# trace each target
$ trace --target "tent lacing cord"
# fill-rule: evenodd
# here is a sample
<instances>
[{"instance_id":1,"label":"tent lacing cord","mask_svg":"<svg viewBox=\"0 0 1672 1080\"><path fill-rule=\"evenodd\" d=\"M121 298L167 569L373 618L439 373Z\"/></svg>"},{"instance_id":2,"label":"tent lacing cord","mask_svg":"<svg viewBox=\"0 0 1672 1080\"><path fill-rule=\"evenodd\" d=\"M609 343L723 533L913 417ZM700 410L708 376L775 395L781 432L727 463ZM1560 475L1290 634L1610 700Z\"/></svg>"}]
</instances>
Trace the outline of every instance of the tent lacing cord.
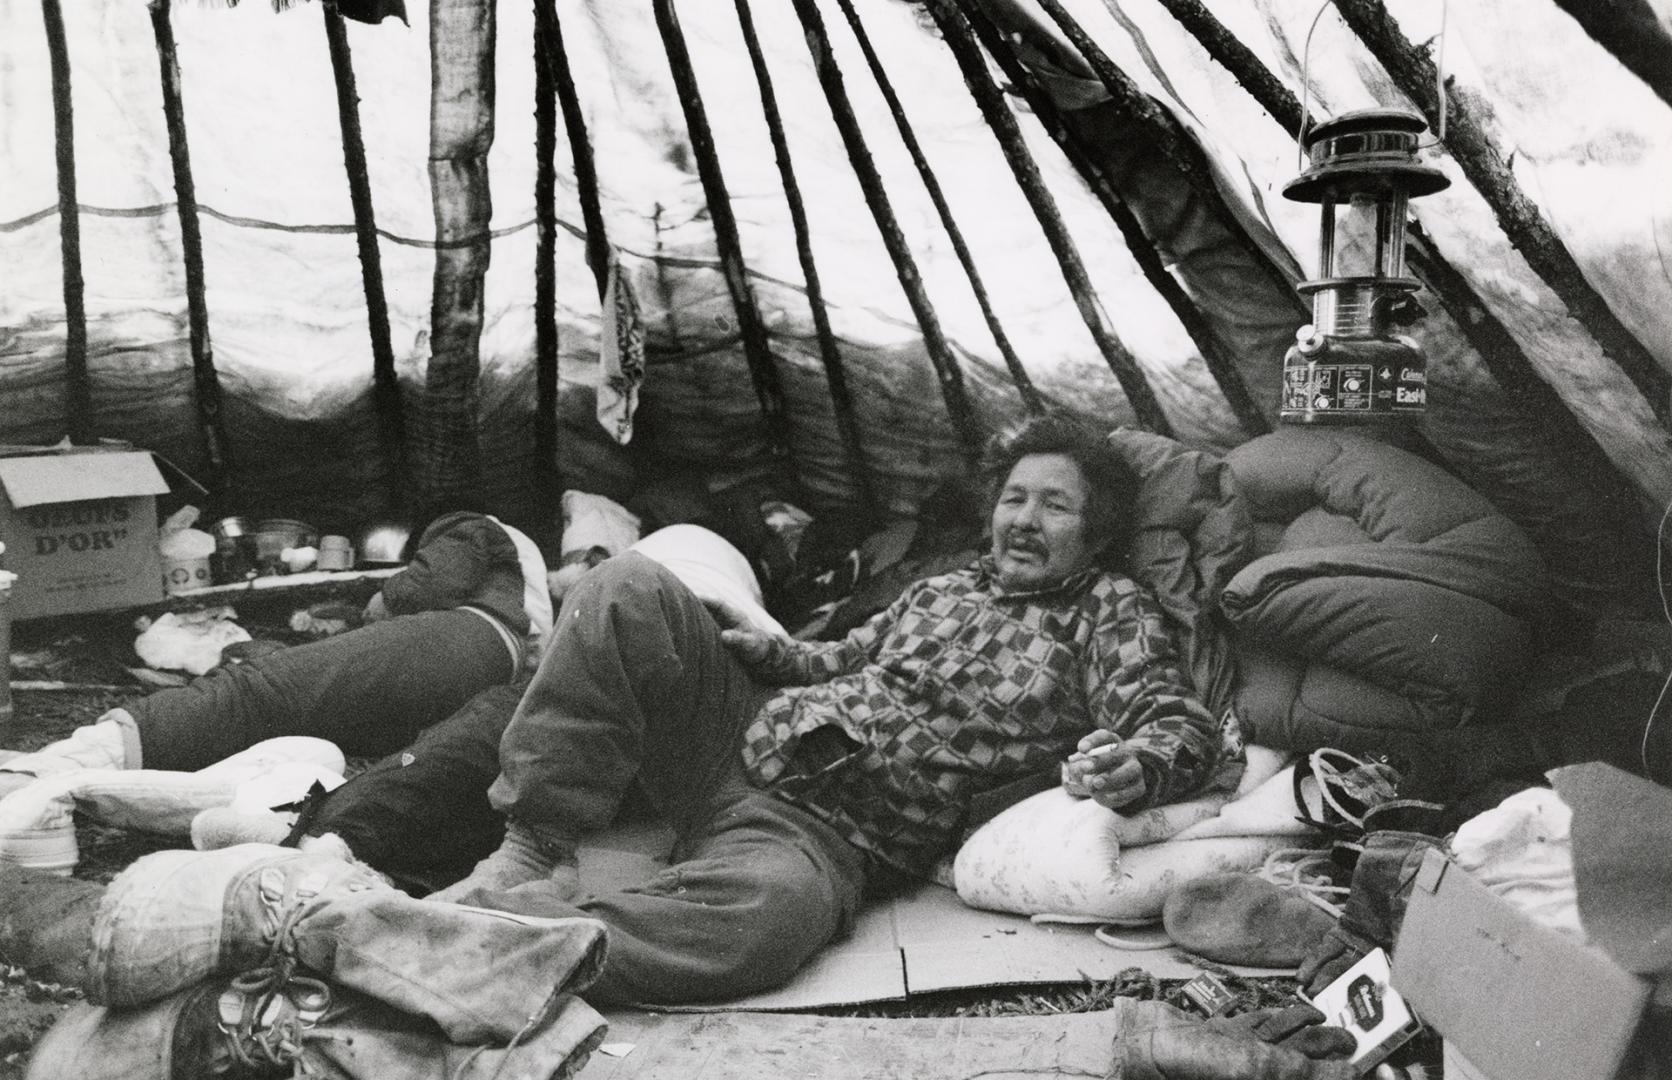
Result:
<instances>
[{"instance_id":1,"label":"tent lacing cord","mask_svg":"<svg viewBox=\"0 0 1672 1080\"><path fill-rule=\"evenodd\" d=\"M1656 529L1656 572L1655 576L1658 597L1661 602L1664 618L1672 626L1672 608L1668 605L1664 572L1665 550L1665 532L1668 519L1672 516L1672 502L1669 502ZM1646 721L1639 752L1640 761L1647 775L1652 773L1648 755L1649 741L1660 709L1672 684L1672 671L1670 669Z\"/></svg>"}]
</instances>

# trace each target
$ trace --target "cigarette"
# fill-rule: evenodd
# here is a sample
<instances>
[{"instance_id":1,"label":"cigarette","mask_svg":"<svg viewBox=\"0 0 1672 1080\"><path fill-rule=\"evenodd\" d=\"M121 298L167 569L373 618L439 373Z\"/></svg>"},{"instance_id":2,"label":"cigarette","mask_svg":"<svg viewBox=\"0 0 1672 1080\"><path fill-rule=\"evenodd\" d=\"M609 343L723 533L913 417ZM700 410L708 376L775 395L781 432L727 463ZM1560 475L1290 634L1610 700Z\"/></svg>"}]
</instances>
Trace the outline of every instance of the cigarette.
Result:
<instances>
[{"instance_id":1,"label":"cigarette","mask_svg":"<svg viewBox=\"0 0 1672 1080\"><path fill-rule=\"evenodd\" d=\"M1099 757L1115 751L1121 747L1122 741L1117 741L1100 745L1088 751L1078 751L1072 756L1083 759L1089 759Z\"/></svg>"}]
</instances>

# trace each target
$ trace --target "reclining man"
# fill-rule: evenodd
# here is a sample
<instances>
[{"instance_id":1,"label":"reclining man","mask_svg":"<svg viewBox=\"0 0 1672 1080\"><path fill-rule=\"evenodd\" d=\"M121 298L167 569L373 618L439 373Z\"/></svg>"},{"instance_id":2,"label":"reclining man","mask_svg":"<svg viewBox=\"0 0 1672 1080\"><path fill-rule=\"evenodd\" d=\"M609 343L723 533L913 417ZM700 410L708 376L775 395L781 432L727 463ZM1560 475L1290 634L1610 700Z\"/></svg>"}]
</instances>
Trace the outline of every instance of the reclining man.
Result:
<instances>
[{"instance_id":1,"label":"reclining man","mask_svg":"<svg viewBox=\"0 0 1672 1080\"><path fill-rule=\"evenodd\" d=\"M436 897L546 917L591 916L609 927L609 960L586 996L596 1004L720 1000L778 985L849 927L865 895L927 872L961 840L972 798L1018 780L1060 770L1067 784L1117 811L1134 811L1192 796L1214 773L1224 752L1221 731L1181 671L1163 611L1140 587L1108 564L1123 547L1137 481L1101 437L1057 416L1031 419L992 441L986 465L993 492L991 553L969 567L915 583L890 607L837 643L800 642L747 627L728 604L711 609L663 566L632 551L600 564L569 591L540 666L516 709L464 709L426 730L416 743L317 801L291 838L337 833L360 860L422 887L425 865L476 868ZM633 786L676 830L670 866L635 888L585 895L574 864L577 843L611 823Z\"/></svg>"},{"instance_id":2,"label":"reclining man","mask_svg":"<svg viewBox=\"0 0 1672 1080\"><path fill-rule=\"evenodd\" d=\"M1062 764L1068 780L1115 811L1132 811L1187 797L1209 780L1223 752L1219 728L1181 672L1163 612L1139 586L1105 564L1121 545L1137 481L1101 438L1060 417L1030 420L992 441L986 465L993 492L991 553L972 567L918 582L888 609L838 643L807 643L723 623L662 567L631 553L602 563L567 595L551 646L504 735L490 801L509 821L503 844L439 897L547 916L588 915L610 927L609 960L589 1000L642 1003L721 999L777 985L848 928L866 892L903 876L923 876L959 842L972 796ZM634 781L678 833L670 867L637 887L596 897L581 893L573 855L580 840L609 824Z\"/></svg>"}]
</instances>

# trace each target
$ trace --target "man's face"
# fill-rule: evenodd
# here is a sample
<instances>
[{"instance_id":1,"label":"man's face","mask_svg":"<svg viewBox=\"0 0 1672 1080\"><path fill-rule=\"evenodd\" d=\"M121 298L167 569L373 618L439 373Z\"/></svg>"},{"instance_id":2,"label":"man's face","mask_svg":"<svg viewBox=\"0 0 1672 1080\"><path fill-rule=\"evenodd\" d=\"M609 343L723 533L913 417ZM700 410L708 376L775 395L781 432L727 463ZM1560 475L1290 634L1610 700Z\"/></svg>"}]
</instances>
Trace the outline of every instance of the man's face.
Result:
<instances>
[{"instance_id":1,"label":"man's face","mask_svg":"<svg viewBox=\"0 0 1672 1080\"><path fill-rule=\"evenodd\" d=\"M1052 586L1091 564L1095 553L1088 543L1086 513L1090 490L1076 462L1063 454L1036 454L1023 457L1014 465L999 494L992 515L992 557L1000 584L1012 591L1040 589Z\"/></svg>"}]
</instances>

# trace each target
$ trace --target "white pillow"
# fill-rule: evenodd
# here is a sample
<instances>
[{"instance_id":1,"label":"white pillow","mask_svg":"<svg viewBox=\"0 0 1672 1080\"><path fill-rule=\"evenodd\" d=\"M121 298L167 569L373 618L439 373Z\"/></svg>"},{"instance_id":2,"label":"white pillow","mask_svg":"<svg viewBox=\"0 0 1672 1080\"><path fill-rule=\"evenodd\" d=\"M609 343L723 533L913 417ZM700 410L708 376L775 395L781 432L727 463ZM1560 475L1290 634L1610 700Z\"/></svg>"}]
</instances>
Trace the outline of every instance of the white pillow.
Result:
<instances>
[{"instance_id":1,"label":"white pillow","mask_svg":"<svg viewBox=\"0 0 1672 1080\"><path fill-rule=\"evenodd\" d=\"M641 524L640 519L618 503L604 496L572 489L562 492L563 531L560 543L560 553L565 557L577 552L585 552L594 547L600 547L612 556L624 551L639 539Z\"/></svg>"},{"instance_id":2,"label":"white pillow","mask_svg":"<svg viewBox=\"0 0 1672 1080\"><path fill-rule=\"evenodd\" d=\"M788 636L781 624L764 609L761 588L747 558L730 542L707 528L690 524L675 524L655 531L635 543L631 549L659 562L675 575L704 603L723 601L745 615L757 629L778 636Z\"/></svg>"},{"instance_id":3,"label":"white pillow","mask_svg":"<svg viewBox=\"0 0 1672 1080\"><path fill-rule=\"evenodd\" d=\"M1149 922L1159 918L1166 896L1179 885L1219 871L1247 871L1260 867L1269 852L1293 844L1286 836L1241 836L1129 844L1123 848L1121 835L1143 838L1162 825L1177 826L1167 816L1124 818L1089 799L1073 797L1058 787L1023 800L982 825L959 850L953 864L954 885L961 899L972 907L1074 921ZM1180 820L1212 818L1225 797L1209 798L1164 809Z\"/></svg>"}]
</instances>

